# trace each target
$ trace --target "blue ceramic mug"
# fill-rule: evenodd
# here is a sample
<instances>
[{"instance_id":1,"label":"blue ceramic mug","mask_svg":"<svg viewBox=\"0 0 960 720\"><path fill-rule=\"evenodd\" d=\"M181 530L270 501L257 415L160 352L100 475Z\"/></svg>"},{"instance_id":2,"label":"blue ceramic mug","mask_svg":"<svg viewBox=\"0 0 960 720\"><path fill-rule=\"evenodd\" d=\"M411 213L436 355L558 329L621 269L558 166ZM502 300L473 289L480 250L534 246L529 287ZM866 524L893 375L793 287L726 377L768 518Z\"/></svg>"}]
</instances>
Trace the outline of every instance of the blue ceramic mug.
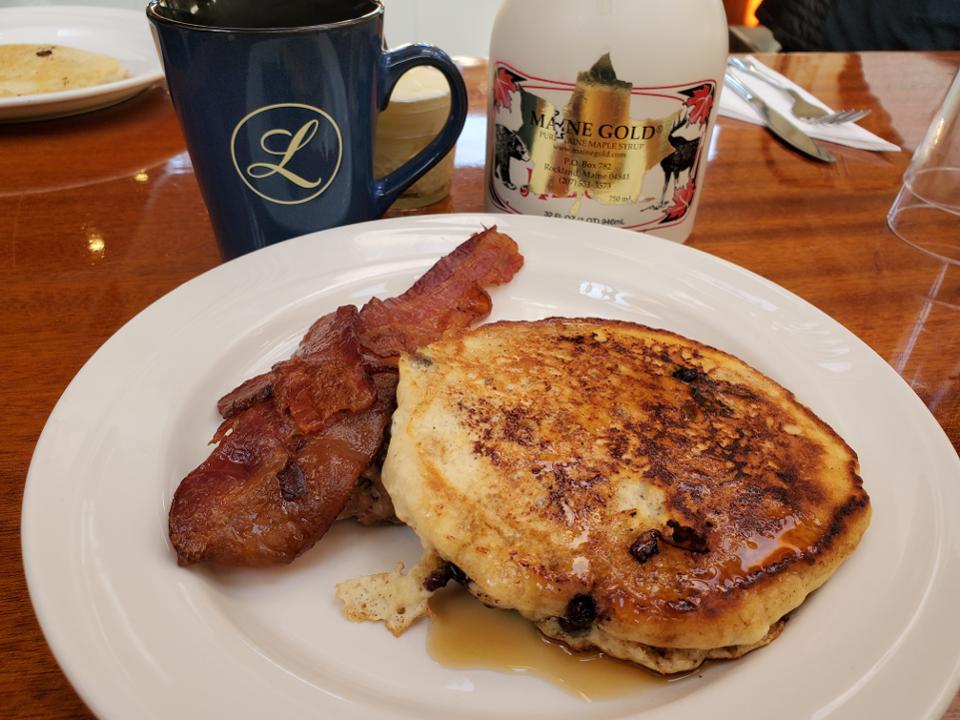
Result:
<instances>
[{"instance_id":1,"label":"blue ceramic mug","mask_svg":"<svg viewBox=\"0 0 960 720\"><path fill-rule=\"evenodd\" d=\"M383 5L377 0L152 0L147 9L161 52L169 91L182 126L193 165L223 256L230 258L308 232L379 217L401 193L444 157L453 147L464 124L467 108L466 88L458 69L441 49L420 43L386 51L383 39ZM373 146L378 112L385 108L395 83L404 72L418 65L432 65L444 74L451 87L451 109L445 124L437 137L410 161L381 179L373 177Z\"/></svg>"}]
</instances>

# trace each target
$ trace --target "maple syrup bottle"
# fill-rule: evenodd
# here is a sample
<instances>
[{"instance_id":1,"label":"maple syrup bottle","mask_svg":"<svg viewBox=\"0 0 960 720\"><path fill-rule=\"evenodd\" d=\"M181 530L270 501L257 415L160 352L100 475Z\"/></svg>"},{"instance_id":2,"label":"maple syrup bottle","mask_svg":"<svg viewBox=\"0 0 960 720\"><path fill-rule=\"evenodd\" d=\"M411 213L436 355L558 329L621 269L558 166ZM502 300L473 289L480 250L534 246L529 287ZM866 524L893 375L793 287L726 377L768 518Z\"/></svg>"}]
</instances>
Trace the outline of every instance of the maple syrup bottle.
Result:
<instances>
[{"instance_id":1,"label":"maple syrup bottle","mask_svg":"<svg viewBox=\"0 0 960 720\"><path fill-rule=\"evenodd\" d=\"M486 205L490 211L570 218L649 233L681 242L691 233L698 204L728 51L727 25L722 0L503 0L491 38L486 176Z\"/></svg>"}]
</instances>

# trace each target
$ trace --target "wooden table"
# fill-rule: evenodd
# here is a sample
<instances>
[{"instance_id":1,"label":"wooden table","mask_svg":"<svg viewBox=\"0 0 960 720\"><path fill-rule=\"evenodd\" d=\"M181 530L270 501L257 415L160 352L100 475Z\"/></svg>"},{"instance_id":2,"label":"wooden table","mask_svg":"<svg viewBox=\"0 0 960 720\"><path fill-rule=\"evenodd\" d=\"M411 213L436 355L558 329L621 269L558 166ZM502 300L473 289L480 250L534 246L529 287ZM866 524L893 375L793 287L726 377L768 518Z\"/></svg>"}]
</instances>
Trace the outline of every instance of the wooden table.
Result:
<instances>
[{"instance_id":1,"label":"wooden table","mask_svg":"<svg viewBox=\"0 0 960 720\"><path fill-rule=\"evenodd\" d=\"M63 389L98 346L135 314L183 282L218 264L220 259L175 116L166 93L159 87L113 109L75 118L0 127L0 362L4 375L0 421L0 643L0 717L76 718L90 715L52 658L33 614L24 581L19 545L20 503L29 461L42 426ZM874 112L861 124L905 149L901 154L878 154L831 146L839 161L833 166L814 163L791 152L758 127L724 119L718 125L696 228L688 244L749 268L812 302L864 339L908 381L946 430L956 449L960 441L960 270L907 247L885 227L884 219L910 157L960 60L960 54L865 53L776 56L766 60L835 107L870 107ZM485 64L464 67L471 93L471 117L460 145L452 195L423 212L482 211ZM960 698L945 717L960 720Z\"/></svg>"}]
</instances>

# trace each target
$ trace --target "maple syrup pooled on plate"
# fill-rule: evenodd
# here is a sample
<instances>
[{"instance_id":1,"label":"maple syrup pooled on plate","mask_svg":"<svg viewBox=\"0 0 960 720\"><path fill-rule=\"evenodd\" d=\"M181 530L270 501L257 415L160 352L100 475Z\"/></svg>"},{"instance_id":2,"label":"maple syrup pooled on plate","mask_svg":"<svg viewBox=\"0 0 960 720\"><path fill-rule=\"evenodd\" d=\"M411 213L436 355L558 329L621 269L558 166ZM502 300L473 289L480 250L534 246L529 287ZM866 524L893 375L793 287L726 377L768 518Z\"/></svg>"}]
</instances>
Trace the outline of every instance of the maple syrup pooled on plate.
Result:
<instances>
[{"instance_id":1,"label":"maple syrup pooled on plate","mask_svg":"<svg viewBox=\"0 0 960 720\"><path fill-rule=\"evenodd\" d=\"M624 696L675 680L662 678L637 666L611 658L600 652L576 652L559 642L546 638L528 621L514 611L488 608L460 587L451 587L436 594L430 601L431 615L428 630L428 649L432 657L444 667L464 669L483 669L537 675L588 701Z\"/></svg>"}]
</instances>

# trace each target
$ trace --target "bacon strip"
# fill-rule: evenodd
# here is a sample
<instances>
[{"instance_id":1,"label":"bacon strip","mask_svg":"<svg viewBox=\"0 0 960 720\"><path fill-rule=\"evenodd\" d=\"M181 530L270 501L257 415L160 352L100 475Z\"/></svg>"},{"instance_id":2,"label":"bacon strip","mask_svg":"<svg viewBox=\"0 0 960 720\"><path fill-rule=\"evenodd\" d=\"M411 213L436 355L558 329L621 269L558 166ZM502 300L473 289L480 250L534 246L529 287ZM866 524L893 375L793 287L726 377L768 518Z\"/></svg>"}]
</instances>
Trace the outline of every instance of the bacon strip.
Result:
<instances>
[{"instance_id":1,"label":"bacon strip","mask_svg":"<svg viewBox=\"0 0 960 720\"><path fill-rule=\"evenodd\" d=\"M273 372L271 371L249 379L220 399L217 404L217 409L223 418L228 418L256 403L271 397L273 390L272 386Z\"/></svg>"},{"instance_id":2,"label":"bacon strip","mask_svg":"<svg viewBox=\"0 0 960 720\"><path fill-rule=\"evenodd\" d=\"M383 301L373 297L360 311L356 330L366 366L372 370L395 367L401 352L410 352L449 333L468 327L489 314L493 304L483 287L507 283L523 265L523 259L515 242L494 227L473 236L437 262L410 288L400 296ZM290 375L307 364L312 366L312 377L326 388L343 380L336 367L329 378L324 377L323 368L329 363L323 355L327 315L317 322L306 335L291 363ZM272 395L277 371L285 364L280 364L270 372L252 378L220 399L218 408L224 417ZM304 423L304 431L323 425L324 417L352 407L348 402L337 408L334 399L320 400L322 394L319 390L313 393L313 409L300 408L299 422ZM351 369L350 382L360 384L356 372ZM304 399L312 393L301 384ZM294 361L299 357L304 361L299 366ZM317 415L311 420L307 416L311 411ZM326 407L326 412L319 411L320 404Z\"/></svg>"},{"instance_id":3,"label":"bacon strip","mask_svg":"<svg viewBox=\"0 0 960 720\"><path fill-rule=\"evenodd\" d=\"M218 401L218 409L226 419L212 440L218 444L208 459L181 481L172 503L169 520L170 537L181 565L204 561L230 565L256 566L289 562L320 539L347 503L361 473L368 469L377 455L395 402L397 356L466 326L490 313L490 299L482 286L507 282L524 263L513 240L491 229L475 235L437 263L403 295L384 301L373 299L360 311L348 305L319 319L306 334L292 358L247 381Z\"/></svg>"},{"instance_id":4,"label":"bacon strip","mask_svg":"<svg viewBox=\"0 0 960 720\"><path fill-rule=\"evenodd\" d=\"M374 401L374 389L367 369L363 365L356 332L358 312L355 306L344 306L316 321L307 332L292 357L275 365L270 371L247 380L218 401L217 407L223 417L228 418L253 404L272 397L279 411L290 413L303 433L318 432L338 413L359 411L369 406Z\"/></svg>"},{"instance_id":5,"label":"bacon strip","mask_svg":"<svg viewBox=\"0 0 960 720\"><path fill-rule=\"evenodd\" d=\"M489 314L493 303L483 287L507 283L523 265L523 259L514 241L493 227L473 236L448 255L442 258L402 295L384 301L374 298L365 305L360 312L358 333L369 363L372 356L384 364L395 366L401 352L410 352L449 333L463 329Z\"/></svg>"},{"instance_id":6,"label":"bacon strip","mask_svg":"<svg viewBox=\"0 0 960 720\"><path fill-rule=\"evenodd\" d=\"M272 392L278 412L290 414L302 433L312 433L321 431L335 415L344 412L357 412L370 406L375 398L373 383L367 370L363 365L358 345L356 327L358 312L355 306L344 306L318 320L311 326L293 357L275 366L273 371Z\"/></svg>"},{"instance_id":7,"label":"bacon strip","mask_svg":"<svg viewBox=\"0 0 960 720\"><path fill-rule=\"evenodd\" d=\"M258 566L288 563L311 546L326 532L348 500L359 477L377 451L395 405L396 374L383 372L375 376L376 400L368 409L347 415L317 434L301 435L292 420L278 413L271 401L258 402L223 423L216 437L221 441L209 458L180 482L170 512L170 537L181 565L204 561L228 565Z\"/></svg>"}]
</instances>

